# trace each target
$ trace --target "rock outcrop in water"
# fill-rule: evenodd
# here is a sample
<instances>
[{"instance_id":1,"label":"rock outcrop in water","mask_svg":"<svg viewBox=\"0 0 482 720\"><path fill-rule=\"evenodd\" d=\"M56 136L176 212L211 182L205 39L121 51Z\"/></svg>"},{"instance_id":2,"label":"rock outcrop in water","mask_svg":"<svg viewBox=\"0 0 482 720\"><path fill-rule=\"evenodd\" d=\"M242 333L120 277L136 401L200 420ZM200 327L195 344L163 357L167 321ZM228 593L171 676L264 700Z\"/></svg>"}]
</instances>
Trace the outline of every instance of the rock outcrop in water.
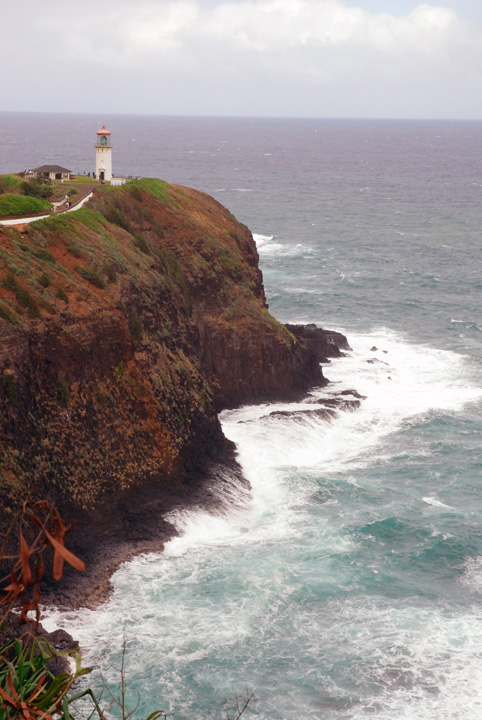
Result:
<instances>
[{"instance_id":1,"label":"rock outcrop in water","mask_svg":"<svg viewBox=\"0 0 482 720\"><path fill-rule=\"evenodd\" d=\"M320 358L348 347L343 336L325 332L323 345L319 331L282 326L267 311L256 247L249 230L213 199L197 191L152 180L140 180L121 188L100 188L89 206L69 215L55 216L22 229L0 229L0 390L1 420L0 501L8 512L29 490L52 497L64 512L85 521L89 516L89 543L95 545L113 535L143 542L150 536L148 529L168 506L202 496L199 480L213 463L234 463L233 448L223 435L216 411L248 402L295 398L312 386L326 383L319 365Z\"/></svg>"},{"instance_id":2,"label":"rock outcrop in water","mask_svg":"<svg viewBox=\"0 0 482 720\"><path fill-rule=\"evenodd\" d=\"M345 336L338 332L319 328L314 323L303 325L296 325L286 324L287 329L296 337L298 341L308 349L316 358L318 362L328 363L330 358L343 356L343 351L350 351L351 349Z\"/></svg>"}]
</instances>

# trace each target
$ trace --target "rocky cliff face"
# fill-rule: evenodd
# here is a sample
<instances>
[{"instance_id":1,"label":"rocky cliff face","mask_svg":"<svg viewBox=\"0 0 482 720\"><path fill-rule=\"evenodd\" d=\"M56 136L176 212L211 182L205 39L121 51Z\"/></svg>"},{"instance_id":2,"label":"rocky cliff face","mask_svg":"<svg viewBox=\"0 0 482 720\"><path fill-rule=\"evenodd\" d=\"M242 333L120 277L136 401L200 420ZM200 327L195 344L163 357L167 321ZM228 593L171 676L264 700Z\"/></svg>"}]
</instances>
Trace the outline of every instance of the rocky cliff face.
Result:
<instances>
[{"instance_id":1,"label":"rocky cliff face","mask_svg":"<svg viewBox=\"0 0 482 720\"><path fill-rule=\"evenodd\" d=\"M99 188L89 206L69 215L55 216L22 229L0 229L0 397L1 417L0 500L7 511L34 486L36 495L50 494L70 514L106 518L105 507L109 507L109 524L129 525L133 512L153 497L175 500L194 492L194 483L209 463L232 458L233 450L223 435L215 411L242 403L290 396L325 382L315 352L267 312L256 248L250 232L213 199L199 192L153 180L140 180L121 188Z\"/></svg>"}]
</instances>

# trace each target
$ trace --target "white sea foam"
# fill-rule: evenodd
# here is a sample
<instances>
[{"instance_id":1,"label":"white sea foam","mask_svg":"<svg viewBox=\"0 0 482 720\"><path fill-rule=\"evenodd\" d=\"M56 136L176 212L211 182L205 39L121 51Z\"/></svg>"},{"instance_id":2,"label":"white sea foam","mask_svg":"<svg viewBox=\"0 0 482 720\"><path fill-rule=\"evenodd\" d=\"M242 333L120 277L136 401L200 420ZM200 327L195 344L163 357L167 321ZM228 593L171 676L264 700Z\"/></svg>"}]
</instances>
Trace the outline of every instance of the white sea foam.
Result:
<instances>
[{"instance_id":1,"label":"white sea foam","mask_svg":"<svg viewBox=\"0 0 482 720\"><path fill-rule=\"evenodd\" d=\"M336 360L324 369L332 384L326 388L311 393L311 399L321 401L324 396L336 396L342 389L353 388L366 397L356 413L339 413L335 421L329 422L312 416L299 423L288 417L268 418L269 412L276 410L301 410L307 408L304 404L294 405L258 406L222 414L223 424L226 434L238 444L240 459L251 483L257 485L250 466L259 467L260 457L263 464L271 468L287 466L329 468L332 473L373 462L373 448L381 445L383 439L420 417L436 411L458 411L466 404L482 398L482 389L463 380L464 357L455 354L430 348L410 346L393 333L384 332L367 336L349 335L354 350L348 357ZM370 350L375 346L381 349Z\"/></svg>"},{"instance_id":2,"label":"white sea foam","mask_svg":"<svg viewBox=\"0 0 482 720\"><path fill-rule=\"evenodd\" d=\"M255 241L258 248L258 249L262 246L273 241L275 236L273 235L265 235L261 234L253 233L253 238Z\"/></svg>"},{"instance_id":3,"label":"white sea foam","mask_svg":"<svg viewBox=\"0 0 482 720\"><path fill-rule=\"evenodd\" d=\"M272 255L284 252L284 245L274 240L274 236L269 236L257 234L253 234L253 237L256 243L258 251L261 255Z\"/></svg>"},{"instance_id":4,"label":"white sea foam","mask_svg":"<svg viewBox=\"0 0 482 720\"><path fill-rule=\"evenodd\" d=\"M216 509L209 511L203 508L177 509L167 514L166 518L177 530L179 535L166 544L164 554L168 557L180 556L192 549L204 546L222 545L247 532L249 525L247 518L251 504L251 495L249 486L245 483L240 481L239 476L228 469L219 468L213 480L211 488L207 488L216 498Z\"/></svg>"},{"instance_id":5,"label":"white sea foam","mask_svg":"<svg viewBox=\"0 0 482 720\"><path fill-rule=\"evenodd\" d=\"M430 720L475 720L482 716L482 669L479 662L474 665L474 656L478 657L482 634L482 626L476 613L454 614L443 612L435 607L429 610L404 602L397 607L381 607L364 598L358 601L344 603L341 615L331 626L328 652L337 657L339 647L343 647L343 654L347 660L359 658L360 667L353 666L353 673L361 678L364 685L376 684L382 690L373 694L362 694L358 701L344 717L359 720L372 714L385 719Z\"/></svg>"},{"instance_id":6,"label":"white sea foam","mask_svg":"<svg viewBox=\"0 0 482 720\"><path fill-rule=\"evenodd\" d=\"M475 557L467 560L465 564L465 570L460 579L461 584L466 586L477 592L482 593L482 557Z\"/></svg>"},{"instance_id":7,"label":"white sea foam","mask_svg":"<svg viewBox=\"0 0 482 720\"><path fill-rule=\"evenodd\" d=\"M427 496L422 498L423 502L434 507L453 509L452 506L446 504L436 498Z\"/></svg>"},{"instance_id":8,"label":"white sea foam","mask_svg":"<svg viewBox=\"0 0 482 720\"><path fill-rule=\"evenodd\" d=\"M350 344L354 351L349 357L327 366L326 375L334 382L333 389L351 383L360 393L369 395L366 405L372 407L379 406L381 412L394 417L394 422L398 424L401 418L415 416L435 410L459 411L468 403L482 399L482 389L469 377L469 364L463 355L422 345L409 344L395 333L385 329L369 335L349 334Z\"/></svg>"},{"instance_id":9,"label":"white sea foam","mask_svg":"<svg viewBox=\"0 0 482 720\"><path fill-rule=\"evenodd\" d=\"M256 243L260 255L267 256L276 256L278 255L286 257L311 257L312 249L300 243L293 244L291 243L282 243L276 240L276 236L253 233L253 237Z\"/></svg>"}]
</instances>

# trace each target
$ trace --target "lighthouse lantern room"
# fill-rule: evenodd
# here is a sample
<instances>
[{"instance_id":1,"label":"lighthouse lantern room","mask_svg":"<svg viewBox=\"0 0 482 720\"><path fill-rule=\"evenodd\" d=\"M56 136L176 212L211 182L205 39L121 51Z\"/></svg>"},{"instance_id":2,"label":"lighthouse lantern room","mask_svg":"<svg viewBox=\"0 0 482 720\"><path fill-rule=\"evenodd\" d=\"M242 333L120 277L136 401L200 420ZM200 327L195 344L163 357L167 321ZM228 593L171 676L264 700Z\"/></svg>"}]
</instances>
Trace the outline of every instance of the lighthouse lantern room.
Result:
<instances>
[{"instance_id":1,"label":"lighthouse lantern room","mask_svg":"<svg viewBox=\"0 0 482 720\"><path fill-rule=\"evenodd\" d=\"M97 131L96 156L96 166L95 170L96 174L96 178L102 182L111 182L112 178L112 157L111 132L105 128L104 124L101 129Z\"/></svg>"}]
</instances>

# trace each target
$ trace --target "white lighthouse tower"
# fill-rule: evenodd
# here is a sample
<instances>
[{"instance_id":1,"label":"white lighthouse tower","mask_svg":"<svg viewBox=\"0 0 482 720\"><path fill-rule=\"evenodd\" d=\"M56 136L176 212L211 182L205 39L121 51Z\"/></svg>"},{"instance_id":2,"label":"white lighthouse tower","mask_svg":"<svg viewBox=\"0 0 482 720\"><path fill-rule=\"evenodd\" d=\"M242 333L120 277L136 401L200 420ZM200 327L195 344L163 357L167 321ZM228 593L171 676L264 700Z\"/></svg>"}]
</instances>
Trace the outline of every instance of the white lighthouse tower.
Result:
<instances>
[{"instance_id":1,"label":"white lighthouse tower","mask_svg":"<svg viewBox=\"0 0 482 720\"><path fill-rule=\"evenodd\" d=\"M111 132L105 128L104 124L101 129L97 131L96 156L96 163L95 170L97 179L103 182L111 182L112 178L112 157Z\"/></svg>"}]
</instances>

